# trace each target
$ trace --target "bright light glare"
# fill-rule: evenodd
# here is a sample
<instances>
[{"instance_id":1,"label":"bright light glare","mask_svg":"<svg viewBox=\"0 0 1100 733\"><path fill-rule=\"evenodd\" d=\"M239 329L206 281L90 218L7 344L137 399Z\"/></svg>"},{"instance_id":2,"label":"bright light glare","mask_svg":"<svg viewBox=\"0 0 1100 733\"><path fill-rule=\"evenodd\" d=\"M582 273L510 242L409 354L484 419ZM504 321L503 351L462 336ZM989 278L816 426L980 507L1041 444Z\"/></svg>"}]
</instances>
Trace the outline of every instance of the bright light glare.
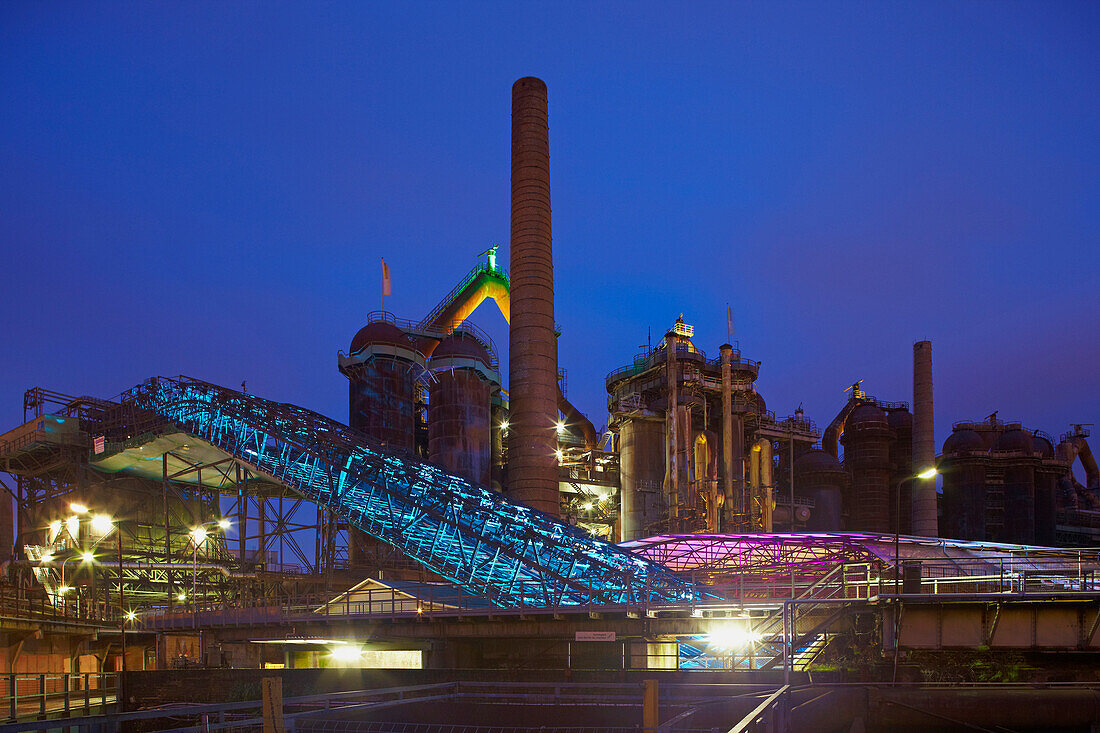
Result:
<instances>
[{"instance_id":1,"label":"bright light glare","mask_svg":"<svg viewBox=\"0 0 1100 733\"><path fill-rule=\"evenodd\" d=\"M562 461L564 456L562 451L560 450L556 450L555 453L557 460Z\"/></svg>"},{"instance_id":2,"label":"bright light glare","mask_svg":"<svg viewBox=\"0 0 1100 733\"><path fill-rule=\"evenodd\" d=\"M65 523L68 534L74 539L79 535L80 519L76 516L70 516Z\"/></svg>"},{"instance_id":3,"label":"bright light glare","mask_svg":"<svg viewBox=\"0 0 1100 733\"><path fill-rule=\"evenodd\" d=\"M41 556L39 561L42 563L51 563L54 558L53 554L48 553Z\"/></svg>"},{"instance_id":4,"label":"bright light glare","mask_svg":"<svg viewBox=\"0 0 1100 733\"><path fill-rule=\"evenodd\" d=\"M49 525L49 537L48 542L52 543L60 533L62 528L62 520L54 520Z\"/></svg>"},{"instance_id":5,"label":"bright light glare","mask_svg":"<svg viewBox=\"0 0 1100 733\"><path fill-rule=\"evenodd\" d=\"M186 600L186 593L180 592L177 596L177 600L182 602Z\"/></svg>"},{"instance_id":6,"label":"bright light glare","mask_svg":"<svg viewBox=\"0 0 1100 733\"><path fill-rule=\"evenodd\" d=\"M583 509L587 510L591 510L593 508L593 504L591 503L587 503L583 505Z\"/></svg>"},{"instance_id":7,"label":"bright light glare","mask_svg":"<svg viewBox=\"0 0 1100 733\"><path fill-rule=\"evenodd\" d=\"M936 476L939 473L935 467L931 467L918 474L917 477L921 479L930 479Z\"/></svg>"},{"instance_id":8,"label":"bright light glare","mask_svg":"<svg viewBox=\"0 0 1100 733\"><path fill-rule=\"evenodd\" d=\"M92 529L97 533L102 535L108 533L113 527L113 520L111 516L104 514L98 514L91 521Z\"/></svg>"},{"instance_id":9,"label":"bright light glare","mask_svg":"<svg viewBox=\"0 0 1100 733\"><path fill-rule=\"evenodd\" d=\"M224 518L217 522L219 528L223 530L228 530L231 526L231 520Z\"/></svg>"},{"instance_id":10,"label":"bright light glare","mask_svg":"<svg viewBox=\"0 0 1100 733\"><path fill-rule=\"evenodd\" d=\"M761 635L741 624L728 624L719 627L708 636L708 642L715 647L730 650L747 648L761 639Z\"/></svg>"},{"instance_id":11,"label":"bright light glare","mask_svg":"<svg viewBox=\"0 0 1100 733\"><path fill-rule=\"evenodd\" d=\"M207 537L207 530L203 527L195 527L190 532L190 538L197 544L201 544Z\"/></svg>"},{"instance_id":12,"label":"bright light glare","mask_svg":"<svg viewBox=\"0 0 1100 733\"><path fill-rule=\"evenodd\" d=\"M557 432L560 434L565 432L565 423L563 422L557 422L556 425Z\"/></svg>"},{"instance_id":13,"label":"bright light glare","mask_svg":"<svg viewBox=\"0 0 1100 733\"><path fill-rule=\"evenodd\" d=\"M362 651L360 647L353 645L343 645L335 647L331 651L331 656L336 660L342 662L348 662L357 661L362 655Z\"/></svg>"},{"instance_id":14,"label":"bright light glare","mask_svg":"<svg viewBox=\"0 0 1100 733\"><path fill-rule=\"evenodd\" d=\"M63 595L72 589L68 586L63 585L58 587L57 592L58 595Z\"/></svg>"},{"instance_id":15,"label":"bright light glare","mask_svg":"<svg viewBox=\"0 0 1100 733\"><path fill-rule=\"evenodd\" d=\"M69 505L71 511L78 514L83 514L89 511L87 506L76 502L74 502Z\"/></svg>"},{"instance_id":16,"label":"bright light glare","mask_svg":"<svg viewBox=\"0 0 1100 733\"><path fill-rule=\"evenodd\" d=\"M509 426L509 422L505 420L500 423L500 428L503 430L507 430Z\"/></svg>"},{"instance_id":17,"label":"bright light glare","mask_svg":"<svg viewBox=\"0 0 1100 733\"><path fill-rule=\"evenodd\" d=\"M125 615L126 620L130 621L134 621L136 618L136 614L133 610L129 610Z\"/></svg>"},{"instance_id":18,"label":"bright light glare","mask_svg":"<svg viewBox=\"0 0 1100 733\"><path fill-rule=\"evenodd\" d=\"M94 557L93 553L89 552L84 552L81 556L83 562L90 563L94 561Z\"/></svg>"}]
</instances>

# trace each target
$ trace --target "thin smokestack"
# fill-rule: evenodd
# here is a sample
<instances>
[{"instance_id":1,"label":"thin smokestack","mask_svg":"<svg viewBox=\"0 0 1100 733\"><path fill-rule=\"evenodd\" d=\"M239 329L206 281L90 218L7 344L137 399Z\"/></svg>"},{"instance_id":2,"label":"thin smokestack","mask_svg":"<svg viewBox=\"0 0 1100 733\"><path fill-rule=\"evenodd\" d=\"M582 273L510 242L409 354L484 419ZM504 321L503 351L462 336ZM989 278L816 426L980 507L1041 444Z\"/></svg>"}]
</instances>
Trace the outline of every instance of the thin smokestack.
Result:
<instances>
[{"instance_id":1,"label":"thin smokestack","mask_svg":"<svg viewBox=\"0 0 1100 733\"><path fill-rule=\"evenodd\" d=\"M507 496L551 515L559 515L557 464L557 357L555 332L551 224L547 90L543 80L526 76L513 84L512 126L510 335L509 340L509 455Z\"/></svg>"},{"instance_id":2,"label":"thin smokestack","mask_svg":"<svg viewBox=\"0 0 1100 733\"><path fill-rule=\"evenodd\" d=\"M934 432L932 352L931 341L914 342L913 381L913 471L918 474L936 466L936 452ZM914 535L933 537L938 536L936 481L934 477L930 479L913 479L912 484L912 531Z\"/></svg>"}]
</instances>

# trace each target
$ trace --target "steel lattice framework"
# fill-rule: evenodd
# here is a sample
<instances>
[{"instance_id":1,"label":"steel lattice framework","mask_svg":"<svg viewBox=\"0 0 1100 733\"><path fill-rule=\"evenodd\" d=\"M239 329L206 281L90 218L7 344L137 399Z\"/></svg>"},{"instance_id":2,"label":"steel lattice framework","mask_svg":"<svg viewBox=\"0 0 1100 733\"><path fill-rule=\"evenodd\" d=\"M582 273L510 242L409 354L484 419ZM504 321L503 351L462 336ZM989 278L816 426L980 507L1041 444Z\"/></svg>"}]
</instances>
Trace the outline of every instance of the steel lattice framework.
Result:
<instances>
[{"instance_id":1,"label":"steel lattice framework","mask_svg":"<svg viewBox=\"0 0 1100 733\"><path fill-rule=\"evenodd\" d=\"M303 408L275 402L189 378L154 378L124 394L123 402L154 413L321 504L369 534L391 544L432 571L499 606L627 605L692 601L699 596L691 582L652 561L596 539L535 510L506 501L503 497L415 458L386 449L351 428Z\"/></svg>"}]
</instances>

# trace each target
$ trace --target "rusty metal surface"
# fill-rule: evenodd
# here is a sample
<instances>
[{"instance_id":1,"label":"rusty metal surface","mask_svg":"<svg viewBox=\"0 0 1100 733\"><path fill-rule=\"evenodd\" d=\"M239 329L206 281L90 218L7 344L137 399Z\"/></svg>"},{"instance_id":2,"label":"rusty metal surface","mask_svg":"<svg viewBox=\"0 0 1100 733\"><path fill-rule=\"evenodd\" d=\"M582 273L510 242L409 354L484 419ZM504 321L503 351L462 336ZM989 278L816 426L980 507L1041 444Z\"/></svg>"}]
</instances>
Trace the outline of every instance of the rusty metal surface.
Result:
<instances>
[{"instance_id":1,"label":"rusty metal surface","mask_svg":"<svg viewBox=\"0 0 1100 733\"><path fill-rule=\"evenodd\" d=\"M557 348L554 323L553 265L552 261L548 122L546 85L539 79L525 76L513 85L511 211L511 305L509 371L510 408L508 497L552 515L559 515L559 502L556 460L557 384Z\"/></svg>"}]
</instances>

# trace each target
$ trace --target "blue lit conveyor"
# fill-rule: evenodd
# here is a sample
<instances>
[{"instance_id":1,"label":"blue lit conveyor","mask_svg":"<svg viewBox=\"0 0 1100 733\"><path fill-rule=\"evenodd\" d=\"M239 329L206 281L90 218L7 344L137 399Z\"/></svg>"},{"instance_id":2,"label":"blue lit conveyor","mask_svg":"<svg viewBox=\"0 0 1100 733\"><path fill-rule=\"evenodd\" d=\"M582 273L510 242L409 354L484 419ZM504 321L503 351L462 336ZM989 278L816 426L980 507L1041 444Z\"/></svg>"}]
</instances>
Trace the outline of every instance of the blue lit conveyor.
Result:
<instances>
[{"instance_id":1,"label":"blue lit conveyor","mask_svg":"<svg viewBox=\"0 0 1100 733\"><path fill-rule=\"evenodd\" d=\"M498 606L638 605L687 602L698 596L691 582L658 564L595 538L580 530L414 458L382 447L349 427L306 409L271 401L190 378L154 378L123 394L123 406L159 416L167 423L139 448L144 461L192 435L194 449L222 451L328 508L363 531L389 543L429 569ZM138 462L128 465L118 450L96 458L104 469L142 472Z\"/></svg>"}]
</instances>

